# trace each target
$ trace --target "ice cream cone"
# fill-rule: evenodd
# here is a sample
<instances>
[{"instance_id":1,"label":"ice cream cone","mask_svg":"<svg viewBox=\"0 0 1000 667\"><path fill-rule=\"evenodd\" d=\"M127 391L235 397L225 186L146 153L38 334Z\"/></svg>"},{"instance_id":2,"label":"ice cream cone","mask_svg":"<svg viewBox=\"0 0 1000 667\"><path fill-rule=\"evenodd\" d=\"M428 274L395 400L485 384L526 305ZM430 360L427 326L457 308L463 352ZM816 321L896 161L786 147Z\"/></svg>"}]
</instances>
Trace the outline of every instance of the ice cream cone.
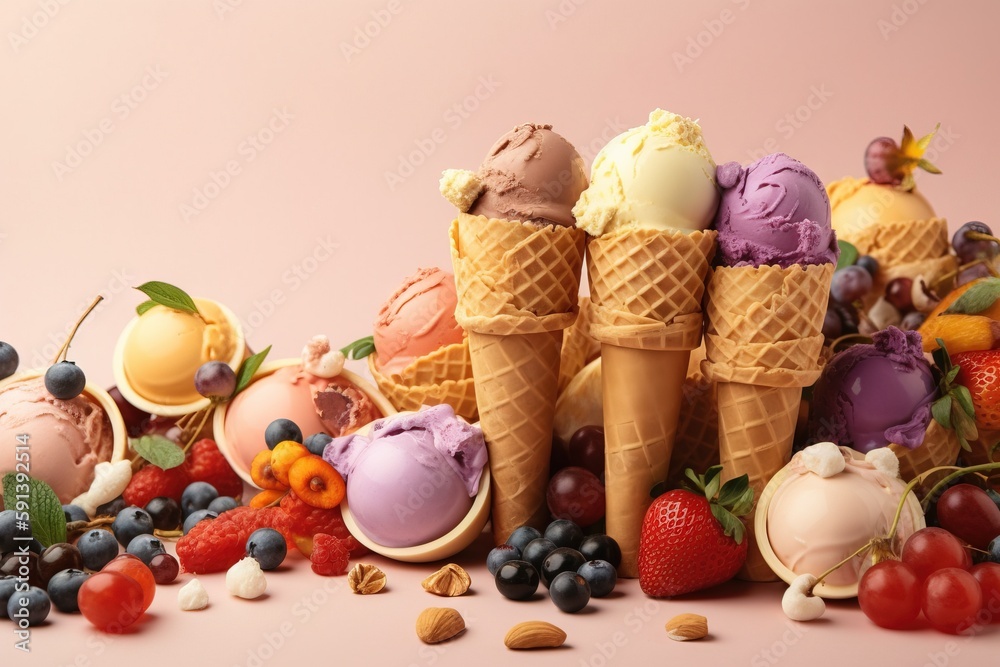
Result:
<instances>
[{"instance_id":1,"label":"ice cream cone","mask_svg":"<svg viewBox=\"0 0 1000 667\"><path fill-rule=\"evenodd\" d=\"M933 468L941 466L954 466L961 451L961 446L957 436L953 430L944 428L935 420L931 419L923 443L913 450L898 444L889 444L890 449L897 455L900 465L900 476L903 480L908 481Z\"/></svg>"},{"instance_id":2,"label":"ice cream cone","mask_svg":"<svg viewBox=\"0 0 1000 667\"><path fill-rule=\"evenodd\" d=\"M590 297L580 297L579 314L573 325L566 329L562 346L558 390L561 395L573 379L586 365L589 361L598 356L600 348L598 342L590 336Z\"/></svg>"},{"instance_id":3,"label":"ice cream cone","mask_svg":"<svg viewBox=\"0 0 1000 667\"><path fill-rule=\"evenodd\" d=\"M451 405L457 414L471 422L478 421L478 413L468 338L459 343L445 346L432 353L419 357L399 374L384 374L377 369L375 354L368 357L369 369L382 394L400 411L415 411L424 405L432 406L445 403Z\"/></svg>"},{"instance_id":4,"label":"ice cream cone","mask_svg":"<svg viewBox=\"0 0 1000 667\"><path fill-rule=\"evenodd\" d=\"M719 464L718 407L715 383L707 379L701 371L701 363L705 358L705 348L704 344L691 353L687 375L684 381L682 407L667 479L668 484L680 485L687 467L701 474L711 466Z\"/></svg>"},{"instance_id":5,"label":"ice cream cone","mask_svg":"<svg viewBox=\"0 0 1000 667\"><path fill-rule=\"evenodd\" d=\"M746 473L758 498L771 477L790 460L802 388L813 384L821 374L819 360L823 343L822 326L834 266L824 265L794 266L784 269L777 265L715 268L708 282L706 305L706 362L702 365L707 379L717 382L720 454L723 482ZM755 581L775 580L755 541L753 514L747 520L750 545L747 561L739 577Z\"/></svg>"},{"instance_id":6,"label":"ice cream cone","mask_svg":"<svg viewBox=\"0 0 1000 667\"><path fill-rule=\"evenodd\" d=\"M619 576L636 577L641 522L651 501L649 492L653 485L666 479L679 419L690 352L700 344L702 325L701 302L705 286L704 281L715 250L715 233L627 229L590 239L588 246L588 273L591 287L592 335L601 342L604 425L606 442L606 532L619 543L623 555Z\"/></svg>"},{"instance_id":7,"label":"ice cream cone","mask_svg":"<svg viewBox=\"0 0 1000 667\"><path fill-rule=\"evenodd\" d=\"M481 426L488 446L492 476L492 520L494 539L499 545L520 525L544 526L548 515L545 503L563 332L576 318L585 233L574 228L497 219L460 213L450 228L452 258L458 293L457 321L469 334L469 345Z\"/></svg>"}]
</instances>

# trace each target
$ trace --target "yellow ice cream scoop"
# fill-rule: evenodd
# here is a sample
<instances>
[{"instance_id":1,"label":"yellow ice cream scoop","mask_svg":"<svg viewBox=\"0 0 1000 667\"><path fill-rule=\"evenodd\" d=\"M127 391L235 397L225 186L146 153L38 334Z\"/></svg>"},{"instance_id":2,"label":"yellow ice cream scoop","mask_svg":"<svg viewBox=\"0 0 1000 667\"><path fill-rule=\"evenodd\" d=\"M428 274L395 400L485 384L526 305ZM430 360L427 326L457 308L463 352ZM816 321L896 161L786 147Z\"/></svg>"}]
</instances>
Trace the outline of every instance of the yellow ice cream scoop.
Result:
<instances>
[{"instance_id":1,"label":"yellow ice cream scoop","mask_svg":"<svg viewBox=\"0 0 1000 667\"><path fill-rule=\"evenodd\" d=\"M936 217L933 207L917 189L909 190L875 183L866 178L845 177L826 186L831 201L832 225L839 238L850 241L874 225L929 220Z\"/></svg>"},{"instance_id":2,"label":"yellow ice cream scoop","mask_svg":"<svg viewBox=\"0 0 1000 667\"><path fill-rule=\"evenodd\" d=\"M595 158L589 188L584 191L573 210L578 226L594 237L630 228L661 230L705 230L711 225L719 202L719 194L715 179L716 165L703 140L701 129L696 121L657 108L650 115L647 124L629 130L610 141Z\"/></svg>"},{"instance_id":3,"label":"yellow ice cream scoop","mask_svg":"<svg viewBox=\"0 0 1000 667\"><path fill-rule=\"evenodd\" d=\"M245 346L242 331L236 318L223 306L211 300L195 298L198 314L172 309L162 305L153 306L131 322L122 333L117 346L115 370L116 382L126 399L141 408L157 414L176 416L206 407L208 403L195 389L194 376L200 366L209 361L223 361L236 368L244 356Z\"/></svg>"}]
</instances>

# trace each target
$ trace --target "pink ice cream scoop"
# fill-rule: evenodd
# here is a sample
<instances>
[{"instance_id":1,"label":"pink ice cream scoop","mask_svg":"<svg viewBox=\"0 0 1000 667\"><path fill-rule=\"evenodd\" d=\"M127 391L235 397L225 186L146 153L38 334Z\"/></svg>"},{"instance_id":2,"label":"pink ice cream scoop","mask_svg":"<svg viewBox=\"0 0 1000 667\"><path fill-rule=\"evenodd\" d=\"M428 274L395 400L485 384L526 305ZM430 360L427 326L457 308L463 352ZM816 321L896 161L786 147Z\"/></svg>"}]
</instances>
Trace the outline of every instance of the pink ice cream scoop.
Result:
<instances>
[{"instance_id":1,"label":"pink ice cream scoop","mask_svg":"<svg viewBox=\"0 0 1000 667\"><path fill-rule=\"evenodd\" d=\"M366 536L384 547L411 547L426 544L446 534L458 525L468 513L478 492L480 478L487 461L487 452L481 429L458 419L450 405L441 405L375 422L369 436L354 435L336 439L327 445L324 456L346 479L348 505L357 525Z\"/></svg>"},{"instance_id":2,"label":"pink ice cream scoop","mask_svg":"<svg viewBox=\"0 0 1000 667\"><path fill-rule=\"evenodd\" d=\"M786 268L794 264L806 265L836 262L839 250L831 224L830 202L822 182L816 174L802 163L782 153L776 153L762 158L744 168L734 161L717 167L717 181L723 192L714 225L718 232L718 262L725 266L752 266L777 265Z\"/></svg>"},{"instance_id":3,"label":"pink ice cream scoop","mask_svg":"<svg viewBox=\"0 0 1000 667\"><path fill-rule=\"evenodd\" d=\"M401 286L381 307L374 326L374 342L377 354L376 365L380 372L389 375L400 373L417 358L431 353L445 346L462 342L465 333L454 318L457 301L455 280L453 275L438 268L422 268L404 280Z\"/></svg>"},{"instance_id":4,"label":"pink ice cream scoop","mask_svg":"<svg viewBox=\"0 0 1000 667\"><path fill-rule=\"evenodd\" d=\"M30 456L30 475L49 484L63 503L68 503L88 489L94 477L94 468L99 462L111 460L114 447L114 436L111 421L105 410L84 393L67 401L54 398L45 388L43 376L9 383L0 389L0 470L9 471L14 470L15 450L20 435L27 436Z\"/></svg>"}]
</instances>

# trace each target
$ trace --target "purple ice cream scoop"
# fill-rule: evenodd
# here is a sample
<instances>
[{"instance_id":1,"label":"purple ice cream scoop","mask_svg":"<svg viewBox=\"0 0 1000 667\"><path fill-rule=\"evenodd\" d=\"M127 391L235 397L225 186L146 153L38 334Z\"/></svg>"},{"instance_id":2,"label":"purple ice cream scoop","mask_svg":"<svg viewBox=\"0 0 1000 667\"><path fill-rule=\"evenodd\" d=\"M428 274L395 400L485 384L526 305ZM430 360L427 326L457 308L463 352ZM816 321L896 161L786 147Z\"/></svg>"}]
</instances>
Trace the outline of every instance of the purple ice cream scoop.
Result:
<instances>
[{"instance_id":1,"label":"purple ice cream scoop","mask_svg":"<svg viewBox=\"0 0 1000 667\"><path fill-rule=\"evenodd\" d=\"M352 435L332 440L324 450L324 456L346 479L348 506L358 526L366 536L385 547L410 547L428 543L446 534L458 525L471 509L487 459L487 452L481 429L458 418L450 406L441 405L375 422L369 435Z\"/></svg>"},{"instance_id":2,"label":"purple ice cream scoop","mask_svg":"<svg viewBox=\"0 0 1000 667\"><path fill-rule=\"evenodd\" d=\"M889 327L873 335L873 344L855 345L835 355L826 366L814 389L810 413L809 435L813 441L829 441L865 452L894 443L913 449L922 444L931 416L931 404L939 395L930 365L923 356L920 333Z\"/></svg>"},{"instance_id":3,"label":"purple ice cream scoop","mask_svg":"<svg viewBox=\"0 0 1000 667\"><path fill-rule=\"evenodd\" d=\"M736 161L717 166L717 182L723 191L713 227L718 231L717 263L724 266L752 266L777 265L786 268L794 264L802 265L835 263L840 252L832 229L830 203L823 184L816 174L802 163L782 153L764 156L744 169Z\"/></svg>"}]
</instances>

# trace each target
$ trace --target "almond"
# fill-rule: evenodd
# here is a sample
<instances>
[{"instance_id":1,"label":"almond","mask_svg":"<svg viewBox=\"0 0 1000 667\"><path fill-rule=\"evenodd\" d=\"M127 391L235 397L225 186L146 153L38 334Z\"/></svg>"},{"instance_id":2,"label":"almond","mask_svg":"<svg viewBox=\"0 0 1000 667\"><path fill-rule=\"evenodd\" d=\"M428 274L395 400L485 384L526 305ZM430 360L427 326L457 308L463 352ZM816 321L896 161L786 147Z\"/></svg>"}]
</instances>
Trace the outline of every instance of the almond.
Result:
<instances>
[{"instance_id":1,"label":"almond","mask_svg":"<svg viewBox=\"0 0 1000 667\"><path fill-rule=\"evenodd\" d=\"M685 641L701 639L707 636L708 632L707 617L695 614L686 613L674 617L667 622L666 627L668 637L677 641Z\"/></svg>"},{"instance_id":2,"label":"almond","mask_svg":"<svg viewBox=\"0 0 1000 667\"><path fill-rule=\"evenodd\" d=\"M416 621L416 632L418 636L424 643L433 644L445 641L452 638L462 632L466 628L464 620L458 611L452 608L442 608L432 607L421 612Z\"/></svg>"},{"instance_id":3,"label":"almond","mask_svg":"<svg viewBox=\"0 0 1000 667\"><path fill-rule=\"evenodd\" d=\"M386 574L374 565L359 563L352 569L348 575L348 582L351 589L354 593L364 595L375 594L383 590L386 584Z\"/></svg>"},{"instance_id":4,"label":"almond","mask_svg":"<svg viewBox=\"0 0 1000 667\"><path fill-rule=\"evenodd\" d=\"M445 566L422 581L422 587L428 592L445 597L454 597L462 595L468 591L471 585L471 577L461 566L452 563Z\"/></svg>"},{"instance_id":5,"label":"almond","mask_svg":"<svg viewBox=\"0 0 1000 667\"><path fill-rule=\"evenodd\" d=\"M530 621L520 623L512 627L505 636L504 643L508 649L522 649L555 648L563 645L567 636L565 632L553 624L541 621Z\"/></svg>"}]
</instances>

